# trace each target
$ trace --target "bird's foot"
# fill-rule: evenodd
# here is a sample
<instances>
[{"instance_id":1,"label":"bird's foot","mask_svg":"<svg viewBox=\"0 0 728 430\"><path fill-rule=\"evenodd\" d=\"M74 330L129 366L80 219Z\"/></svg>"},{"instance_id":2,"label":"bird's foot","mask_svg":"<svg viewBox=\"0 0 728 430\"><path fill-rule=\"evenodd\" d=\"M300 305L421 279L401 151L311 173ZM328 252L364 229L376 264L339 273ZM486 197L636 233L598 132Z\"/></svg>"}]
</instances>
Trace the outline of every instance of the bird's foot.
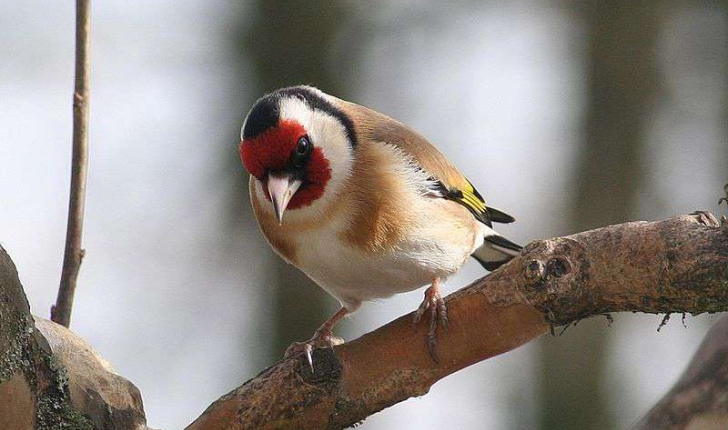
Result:
<instances>
[{"instance_id":1,"label":"bird's foot","mask_svg":"<svg viewBox=\"0 0 728 430\"><path fill-rule=\"evenodd\" d=\"M343 338L333 336L332 331L325 331L317 330L312 338L304 342L294 342L287 348L283 358L288 358L301 355L305 355L305 356L313 374L314 371L312 354L315 348L328 348L333 349L333 347L345 343Z\"/></svg>"},{"instance_id":2,"label":"bird's foot","mask_svg":"<svg viewBox=\"0 0 728 430\"><path fill-rule=\"evenodd\" d=\"M349 312L345 307L343 307L317 329L312 338L305 342L295 342L288 347L284 355L284 358L305 354L312 373L314 372L312 353L315 348L328 348L333 349L334 346L344 343L344 339L333 336L332 331L335 324Z\"/></svg>"},{"instance_id":3,"label":"bird's foot","mask_svg":"<svg viewBox=\"0 0 728 430\"><path fill-rule=\"evenodd\" d=\"M437 278L430 287L425 292L425 297L414 315L413 322L413 326L418 324L427 310L429 310L430 316L429 327L427 337L427 344L430 355L436 363L440 363L436 352L437 336L437 326L439 322L445 330L449 324L447 313L447 308L439 290L439 281Z\"/></svg>"}]
</instances>

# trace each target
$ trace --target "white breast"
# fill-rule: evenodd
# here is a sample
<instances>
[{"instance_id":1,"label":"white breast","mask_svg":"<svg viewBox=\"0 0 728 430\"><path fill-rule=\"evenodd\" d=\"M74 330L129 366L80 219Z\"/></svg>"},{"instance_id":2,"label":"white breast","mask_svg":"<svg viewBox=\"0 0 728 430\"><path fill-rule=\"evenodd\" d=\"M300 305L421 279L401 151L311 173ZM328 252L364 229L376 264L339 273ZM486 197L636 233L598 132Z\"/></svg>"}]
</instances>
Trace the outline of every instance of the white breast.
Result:
<instances>
[{"instance_id":1,"label":"white breast","mask_svg":"<svg viewBox=\"0 0 728 430\"><path fill-rule=\"evenodd\" d=\"M422 211L420 222L413 223L411 231L393 250L373 254L355 248L341 239L337 229L329 228L308 231L298 239L297 266L352 312L364 301L388 297L394 294L413 290L429 284L437 277L445 278L459 270L473 251L483 243L482 237L474 227L468 227L447 217L437 215L443 213L438 200L427 198L427 210Z\"/></svg>"}]
</instances>

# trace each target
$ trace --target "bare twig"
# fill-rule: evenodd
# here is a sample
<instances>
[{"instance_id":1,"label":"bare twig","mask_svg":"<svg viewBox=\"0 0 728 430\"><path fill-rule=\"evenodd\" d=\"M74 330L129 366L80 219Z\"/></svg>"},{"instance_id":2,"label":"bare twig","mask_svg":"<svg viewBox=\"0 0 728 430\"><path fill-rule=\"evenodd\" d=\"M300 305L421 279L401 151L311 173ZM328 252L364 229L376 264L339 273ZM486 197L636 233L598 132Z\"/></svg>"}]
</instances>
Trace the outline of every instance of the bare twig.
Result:
<instances>
[{"instance_id":1,"label":"bare twig","mask_svg":"<svg viewBox=\"0 0 728 430\"><path fill-rule=\"evenodd\" d=\"M331 349L314 349L314 373L304 358L292 357L277 363L214 403L187 430L285 429L336 429L353 425L374 413L413 396L424 395L435 382L467 366L515 348L548 332L554 326L567 325L587 317L622 311L658 313L702 313L728 310L728 225L720 226L710 213L697 213L657 222L635 222L601 228L565 237L539 241L526 246L521 255L500 269L446 298L451 316L449 330L438 337L439 364L432 361L426 347L424 326L413 332L409 314L359 338Z\"/></svg>"},{"instance_id":2,"label":"bare twig","mask_svg":"<svg viewBox=\"0 0 728 430\"><path fill-rule=\"evenodd\" d=\"M89 62L88 58L89 44L89 12L90 0L76 0L76 40L75 63L75 86L73 98L73 139L72 172L70 190L68 219L64 258L60 284L56 303L51 310L51 318L54 322L69 327L70 319L77 278L84 252L81 247L86 187L88 152L89 86Z\"/></svg>"}]
</instances>

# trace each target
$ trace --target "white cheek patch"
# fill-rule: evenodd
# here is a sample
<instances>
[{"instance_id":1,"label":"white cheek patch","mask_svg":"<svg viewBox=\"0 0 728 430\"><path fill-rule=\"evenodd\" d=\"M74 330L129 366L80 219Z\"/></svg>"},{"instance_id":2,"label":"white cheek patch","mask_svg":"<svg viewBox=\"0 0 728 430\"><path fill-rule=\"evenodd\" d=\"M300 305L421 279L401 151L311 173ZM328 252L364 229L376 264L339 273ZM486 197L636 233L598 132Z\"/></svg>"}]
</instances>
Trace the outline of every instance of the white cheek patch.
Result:
<instances>
[{"instance_id":1,"label":"white cheek patch","mask_svg":"<svg viewBox=\"0 0 728 430\"><path fill-rule=\"evenodd\" d=\"M286 98L281 101L280 108L280 118L294 120L303 126L315 147L321 148L325 157L330 164L331 178L327 184L323 195L307 207L290 211L299 213L303 216L312 215L326 207L340 192L345 181L351 173L353 166L353 150L348 140L345 127L333 116L325 112L311 109L307 103L297 98Z\"/></svg>"}]
</instances>

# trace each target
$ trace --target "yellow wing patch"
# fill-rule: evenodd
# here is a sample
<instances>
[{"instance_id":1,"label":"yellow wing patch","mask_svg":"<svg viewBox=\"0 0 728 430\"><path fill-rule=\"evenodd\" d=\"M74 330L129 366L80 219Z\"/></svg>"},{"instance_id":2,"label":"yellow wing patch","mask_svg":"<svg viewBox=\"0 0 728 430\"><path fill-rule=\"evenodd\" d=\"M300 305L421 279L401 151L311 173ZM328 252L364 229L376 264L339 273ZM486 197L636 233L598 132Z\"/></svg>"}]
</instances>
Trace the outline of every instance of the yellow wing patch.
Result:
<instances>
[{"instance_id":1,"label":"yellow wing patch","mask_svg":"<svg viewBox=\"0 0 728 430\"><path fill-rule=\"evenodd\" d=\"M480 212L486 212L486 205L480 196L475 194L475 190L471 188L470 190L461 190L462 194L461 200L470 208L475 211Z\"/></svg>"},{"instance_id":2,"label":"yellow wing patch","mask_svg":"<svg viewBox=\"0 0 728 430\"><path fill-rule=\"evenodd\" d=\"M447 193L445 197L458 203L464 206L481 222L491 227L491 221L486 204L483 198L477 190L472 185L468 180L467 185L461 189L448 189Z\"/></svg>"}]
</instances>

